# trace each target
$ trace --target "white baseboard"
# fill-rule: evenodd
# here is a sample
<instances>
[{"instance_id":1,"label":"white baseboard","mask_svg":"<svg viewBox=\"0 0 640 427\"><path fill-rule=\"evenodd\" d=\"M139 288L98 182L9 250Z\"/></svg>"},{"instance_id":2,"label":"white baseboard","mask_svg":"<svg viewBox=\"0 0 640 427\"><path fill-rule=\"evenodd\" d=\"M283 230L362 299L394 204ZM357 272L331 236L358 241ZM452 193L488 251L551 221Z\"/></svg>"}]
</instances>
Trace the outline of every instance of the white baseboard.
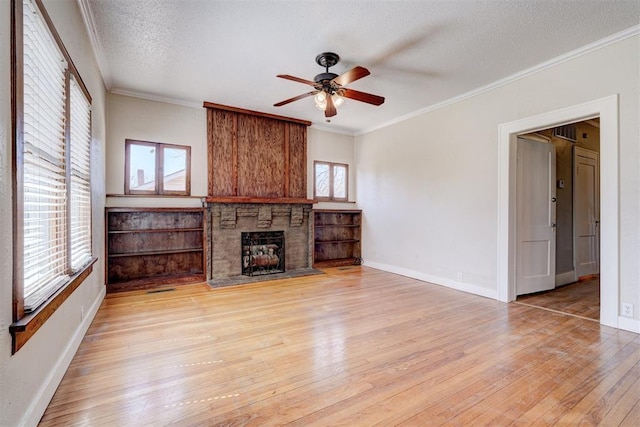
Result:
<instances>
[{"instance_id":1,"label":"white baseboard","mask_svg":"<svg viewBox=\"0 0 640 427\"><path fill-rule=\"evenodd\" d=\"M618 319L618 328L624 330L637 333L640 333L640 320L619 316Z\"/></svg>"},{"instance_id":2,"label":"white baseboard","mask_svg":"<svg viewBox=\"0 0 640 427\"><path fill-rule=\"evenodd\" d=\"M445 278L437 277L413 270L370 261L365 261L364 265L381 270L426 282L458 290L480 296L497 300L498 296L497 289L490 289L466 282L460 282Z\"/></svg>"},{"instance_id":3,"label":"white baseboard","mask_svg":"<svg viewBox=\"0 0 640 427\"><path fill-rule=\"evenodd\" d=\"M19 425L22 426L37 426L48 406L71 362L76 353L79 346L94 318L104 299L106 294L106 287L102 286L101 291L87 312L83 320L79 325L65 349L58 359L54 367L47 378L43 382L42 386L27 409Z\"/></svg>"},{"instance_id":4,"label":"white baseboard","mask_svg":"<svg viewBox=\"0 0 640 427\"><path fill-rule=\"evenodd\" d=\"M556 274L555 279L555 285L556 287L572 283L577 281L577 277L575 271L568 271L570 272L559 273L561 274Z\"/></svg>"}]
</instances>

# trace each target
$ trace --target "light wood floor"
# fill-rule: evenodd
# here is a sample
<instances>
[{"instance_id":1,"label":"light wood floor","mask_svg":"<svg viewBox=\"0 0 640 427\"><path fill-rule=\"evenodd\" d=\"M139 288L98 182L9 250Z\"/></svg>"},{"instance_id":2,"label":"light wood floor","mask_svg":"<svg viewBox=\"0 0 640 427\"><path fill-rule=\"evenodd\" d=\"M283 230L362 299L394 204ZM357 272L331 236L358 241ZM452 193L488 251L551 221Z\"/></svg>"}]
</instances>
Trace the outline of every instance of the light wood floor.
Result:
<instances>
[{"instance_id":1,"label":"light wood floor","mask_svg":"<svg viewBox=\"0 0 640 427\"><path fill-rule=\"evenodd\" d=\"M600 286L599 277L562 286L550 291L520 296L517 298L517 302L579 316L598 321L600 316Z\"/></svg>"},{"instance_id":2,"label":"light wood floor","mask_svg":"<svg viewBox=\"0 0 640 427\"><path fill-rule=\"evenodd\" d=\"M43 418L40 425L125 426L266 426L273 425L316 426L533 425L571 425L638 426L640 415L640 335L604 327L592 321L517 304L507 304L364 267L352 267L346 270L330 269L323 275L210 290L206 285L179 286L174 292L150 293L140 292L108 294Z\"/></svg>"}]
</instances>

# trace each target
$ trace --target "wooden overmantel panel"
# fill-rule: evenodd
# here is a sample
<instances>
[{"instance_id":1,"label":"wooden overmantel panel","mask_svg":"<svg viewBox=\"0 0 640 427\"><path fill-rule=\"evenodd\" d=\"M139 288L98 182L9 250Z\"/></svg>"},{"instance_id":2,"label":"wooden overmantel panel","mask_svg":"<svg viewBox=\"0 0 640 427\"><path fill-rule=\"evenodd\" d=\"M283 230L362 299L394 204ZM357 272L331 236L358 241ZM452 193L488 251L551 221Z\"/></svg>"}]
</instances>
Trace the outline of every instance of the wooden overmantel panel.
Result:
<instances>
[{"instance_id":1,"label":"wooden overmantel panel","mask_svg":"<svg viewBox=\"0 0 640 427\"><path fill-rule=\"evenodd\" d=\"M248 197L258 199L275 199L306 198L306 160L307 128L311 122L204 102L204 106L207 110L208 154L208 192L210 197Z\"/></svg>"},{"instance_id":2,"label":"wooden overmantel panel","mask_svg":"<svg viewBox=\"0 0 640 427\"><path fill-rule=\"evenodd\" d=\"M286 123L271 119L242 114L238 118L238 191L237 195L244 196L281 198L285 196L284 176L285 172L285 129Z\"/></svg>"},{"instance_id":3,"label":"wooden overmantel panel","mask_svg":"<svg viewBox=\"0 0 640 427\"><path fill-rule=\"evenodd\" d=\"M237 162L233 159L237 159L237 141L236 137L237 117L236 113L219 110L208 109L207 113L208 119L208 177L209 195L216 194L216 195L231 196L237 194Z\"/></svg>"},{"instance_id":4,"label":"wooden overmantel panel","mask_svg":"<svg viewBox=\"0 0 640 427\"><path fill-rule=\"evenodd\" d=\"M290 193L287 197L298 197L302 198L306 197L307 191L307 152L306 148L307 132L307 127L291 123L289 127L289 189Z\"/></svg>"}]
</instances>

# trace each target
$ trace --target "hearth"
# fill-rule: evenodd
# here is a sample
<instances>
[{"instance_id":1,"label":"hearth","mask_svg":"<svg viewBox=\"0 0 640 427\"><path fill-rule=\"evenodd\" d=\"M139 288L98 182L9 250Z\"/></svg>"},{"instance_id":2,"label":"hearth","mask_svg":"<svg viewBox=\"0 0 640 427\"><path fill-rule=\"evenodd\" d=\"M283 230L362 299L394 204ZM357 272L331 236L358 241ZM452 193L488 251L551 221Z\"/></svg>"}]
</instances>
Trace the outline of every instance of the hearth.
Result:
<instances>
[{"instance_id":1,"label":"hearth","mask_svg":"<svg viewBox=\"0 0 640 427\"><path fill-rule=\"evenodd\" d=\"M281 273L285 273L285 244L284 231L273 231L257 232L245 232L241 233L242 258L242 274L248 276L272 274Z\"/></svg>"}]
</instances>

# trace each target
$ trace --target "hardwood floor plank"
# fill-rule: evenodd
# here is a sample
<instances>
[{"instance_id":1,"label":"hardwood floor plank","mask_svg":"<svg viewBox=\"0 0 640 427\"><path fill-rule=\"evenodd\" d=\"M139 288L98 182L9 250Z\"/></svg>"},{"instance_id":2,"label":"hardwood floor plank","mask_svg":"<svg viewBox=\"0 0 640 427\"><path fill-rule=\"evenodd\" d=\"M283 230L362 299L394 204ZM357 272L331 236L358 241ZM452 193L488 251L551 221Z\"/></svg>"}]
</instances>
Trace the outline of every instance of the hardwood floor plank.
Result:
<instances>
[{"instance_id":1,"label":"hardwood floor plank","mask_svg":"<svg viewBox=\"0 0 640 427\"><path fill-rule=\"evenodd\" d=\"M153 293L138 291L107 295L39 425L45 426L96 425L264 426L268 425L317 426L426 425L548 425L567 422L633 425L633 417L638 415L640 398L635 391L640 381L640 338L635 334L604 327L591 321L516 304L506 304L362 266L326 269L323 275L212 289L204 284L179 286L167 292Z\"/></svg>"},{"instance_id":2,"label":"hardwood floor plank","mask_svg":"<svg viewBox=\"0 0 640 427\"><path fill-rule=\"evenodd\" d=\"M599 276L593 278L557 287L553 290L526 295L518 296L517 302L560 312L571 314L593 320L599 320L600 314L600 287Z\"/></svg>"}]
</instances>

